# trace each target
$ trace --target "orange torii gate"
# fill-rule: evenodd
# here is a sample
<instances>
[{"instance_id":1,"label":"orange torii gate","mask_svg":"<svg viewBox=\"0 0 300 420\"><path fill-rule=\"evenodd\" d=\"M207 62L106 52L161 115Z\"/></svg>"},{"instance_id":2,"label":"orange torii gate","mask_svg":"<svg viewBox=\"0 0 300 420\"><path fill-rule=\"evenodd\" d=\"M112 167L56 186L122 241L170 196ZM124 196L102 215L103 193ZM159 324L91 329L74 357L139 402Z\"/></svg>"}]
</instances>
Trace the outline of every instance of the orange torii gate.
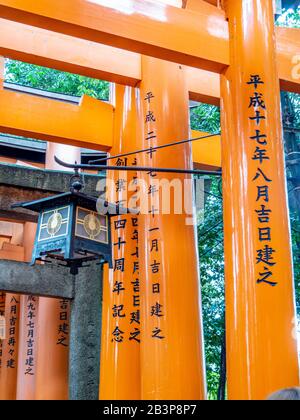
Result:
<instances>
[{"instance_id":1,"label":"orange torii gate","mask_svg":"<svg viewBox=\"0 0 300 420\"><path fill-rule=\"evenodd\" d=\"M1 17L18 22L24 33L29 30L23 24L36 26L43 29L30 29L28 37L41 30L54 31L42 34L58 46L70 42L83 51L83 41L78 42L63 37L70 36L84 39L95 44L84 44L92 51L109 48L97 43L132 51L124 60L124 51L109 49L117 57L123 57L120 67L115 63L110 69L91 57L83 62L71 57L67 64L59 51L55 53L51 47L46 51L29 42L24 50L15 36L13 45L0 39L0 52L5 55L61 69L104 78L133 86L139 85L144 95L150 89L158 89L159 101L154 105L161 119L156 128L160 134L159 145L189 132L182 121L178 127L170 108L162 107L163 100L174 98L172 90L178 88L198 95L210 103L217 103L221 96L223 153L222 160L224 187L227 334L228 356L228 398L265 398L267 394L281 387L297 385L299 381L296 341L292 334L295 312L294 307L287 209L283 171L283 160L279 100L279 78L283 88L299 92L299 80L293 68L299 47L299 30L277 29L277 54L274 47L274 32L272 1L252 0L248 2L224 1L225 12L203 1L199 1L197 11L185 10L148 1L133 0L125 7L121 0L114 2L106 0L86 1L82 0L41 2L14 0L0 1ZM165 367L164 377L153 375L147 364L147 354L142 352L143 363L141 367L143 383L141 398L203 398L201 372L192 379L187 375L180 387L178 382L186 368L180 358L186 356L183 344L171 342L169 354L156 346L152 352L150 340L148 347L154 362ZM204 70L221 74L221 91L208 89L200 83L197 93L197 79ZM188 313L195 317L185 318L193 323L197 342L201 351L199 336L201 327L198 320L196 284L192 301L183 303ZM165 89L151 78L151 71L156 69L164 76L169 70L172 80L180 81L178 85ZM164 272L162 283L167 290L171 288L170 295L163 300L167 308L181 288L177 282L172 290L169 274ZM180 76L182 69L171 63L169 69L154 59L139 57L137 52L203 70L187 69L184 77ZM11 133L21 129L6 113L5 119L0 116L0 127L10 127ZM179 330L167 318L162 324L179 338ZM262 260L260 250L273 249L273 261ZM201 369L201 358L193 357L188 360L191 368ZM145 296L151 297L147 289L150 277L145 268L143 275ZM66 135L55 133L56 141L76 144ZM166 267L170 258L176 256L176 249L170 249L163 260ZM142 250L149 248L150 235L143 235ZM157 165L168 166L169 156L163 154ZM186 276L192 276L198 262L195 257ZM175 367L165 362L168 354L174 356ZM144 326L149 329L146 306L144 308ZM280 209L273 201L279 196L283 201ZM179 229L181 237L188 237L188 229ZM218 75L209 74L209 78L218 84ZM160 123L170 130L172 138L167 138L168 134ZM138 65L131 67L130 54ZM23 134L31 131L22 124ZM100 142L87 143L102 148ZM168 221L161 226L168 232ZM178 161L174 165L182 166L187 163ZM263 204L258 208L254 205L261 200ZM195 244L190 236L189 242L192 248ZM180 268L180 259L177 255L176 263ZM256 111L251 115L251 103ZM181 148L184 157L188 149ZM192 79L194 88L187 86ZM39 132L48 130L42 125ZM285 343L283 349L277 343ZM276 64L280 70L278 78Z\"/></svg>"}]
</instances>

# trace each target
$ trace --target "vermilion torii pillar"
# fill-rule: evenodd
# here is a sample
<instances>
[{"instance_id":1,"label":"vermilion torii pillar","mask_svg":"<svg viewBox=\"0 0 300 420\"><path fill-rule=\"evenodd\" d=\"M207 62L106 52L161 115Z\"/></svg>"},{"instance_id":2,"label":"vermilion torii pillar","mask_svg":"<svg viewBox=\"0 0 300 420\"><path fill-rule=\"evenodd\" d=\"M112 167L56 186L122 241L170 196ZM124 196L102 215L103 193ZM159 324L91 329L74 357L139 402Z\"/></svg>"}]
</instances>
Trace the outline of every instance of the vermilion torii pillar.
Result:
<instances>
[{"instance_id":1,"label":"vermilion torii pillar","mask_svg":"<svg viewBox=\"0 0 300 420\"><path fill-rule=\"evenodd\" d=\"M0 383L0 400L16 400L17 371L18 359L19 337L19 324L20 302L20 296L15 294L6 293L5 310L4 314L6 322L6 336L2 344L2 363Z\"/></svg>"},{"instance_id":2,"label":"vermilion torii pillar","mask_svg":"<svg viewBox=\"0 0 300 420\"><path fill-rule=\"evenodd\" d=\"M134 214L127 214L112 218L111 222L113 269L106 268L103 284L102 337L101 346L100 389L100 399L105 400L113 399L136 400L141 399L140 352L141 333L140 328L140 298L138 216ZM139 149L137 133L137 99L138 89L116 85L112 93L115 110L114 135L113 147L110 152L111 156L132 151ZM139 156L132 155L127 157L111 160L108 164L120 165L120 171L108 171L107 178L108 201L127 207L127 201L133 194L135 172L126 172L121 170L123 165L132 165L137 164Z\"/></svg>"},{"instance_id":3,"label":"vermilion torii pillar","mask_svg":"<svg viewBox=\"0 0 300 420\"><path fill-rule=\"evenodd\" d=\"M243 1L229 0L224 2L230 29L230 67L223 73L221 83L223 170L226 300L227 359L228 373L228 399L264 399L271 393L279 389L299 385L299 376L295 325L296 321L286 189L280 108L279 84L276 62L273 8L271 0L249 0Z\"/></svg>"},{"instance_id":4,"label":"vermilion torii pillar","mask_svg":"<svg viewBox=\"0 0 300 420\"><path fill-rule=\"evenodd\" d=\"M149 201L148 214L141 214L140 219L141 323L141 399L204 399L206 394L205 385L205 368L203 358L200 285L198 267L197 241L194 226L189 223L187 214L179 209L179 204L174 198L181 199L190 192L184 190L184 181L188 176L169 173L163 175L154 171L143 175L146 185L145 194ZM179 65L148 57L142 57L142 81L140 85L141 117L143 136L140 143L143 149L185 139L189 137L188 96L184 69ZM144 166L192 169L191 144L186 144L158 151L152 151L142 155ZM162 190L154 184L165 179L165 185L172 181L177 191L170 194L170 213L163 214L162 199L166 197Z\"/></svg>"},{"instance_id":5,"label":"vermilion torii pillar","mask_svg":"<svg viewBox=\"0 0 300 420\"><path fill-rule=\"evenodd\" d=\"M37 341L37 335L38 305L39 297L20 295L20 309L19 332L18 365L16 400L34 400L36 391L36 383ZM36 232L37 225L35 223L27 222L24 225L23 238L24 254L24 261L31 262L32 254Z\"/></svg>"},{"instance_id":6,"label":"vermilion torii pillar","mask_svg":"<svg viewBox=\"0 0 300 420\"><path fill-rule=\"evenodd\" d=\"M5 293L0 291L0 382L1 380L2 363L3 349L3 340L5 336L6 331L5 330Z\"/></svg>"},{"instance_id":7,"label":"vermilion torii pillar","mask_svg":"<svg viewBox=\"0 0 300 420\"><path fill-rule=\"evenodd\" d=\"M20 298L20 317L19 338L18 361L18 373L16 399L19 400L35 400L36 386L36 363L37 355L35 343L37 338L36 330L37 330L38 298L29 294L29 296L21 295Z\"/></svg>"}]
</instances>

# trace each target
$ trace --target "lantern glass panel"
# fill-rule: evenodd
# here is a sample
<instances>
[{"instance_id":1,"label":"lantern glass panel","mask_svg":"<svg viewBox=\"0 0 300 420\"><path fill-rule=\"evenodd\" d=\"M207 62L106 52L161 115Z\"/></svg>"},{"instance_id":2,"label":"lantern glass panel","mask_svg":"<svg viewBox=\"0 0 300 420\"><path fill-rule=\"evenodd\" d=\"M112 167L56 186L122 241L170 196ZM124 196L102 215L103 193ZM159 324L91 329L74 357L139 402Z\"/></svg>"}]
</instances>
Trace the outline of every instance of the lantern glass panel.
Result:
<instances>
[{"instance_id":1,"label":"lantern glass panel","mask_svg":"<svg viewBox=\"0 0 300 420\"><path fill-rule=\"evenodd\" d=\"M70 206L65 206L63 207L55 208L50 210L44 211L41 215L41 219L39 232L38 237L38 241L42 241L60 237L67 235L68 231L70 212Z\"/></svg>"},{"instance_id":2,"label":"lantern glass panel","mask_svg":"<svg viewBox=\"0 0 300 420\"><path fill-rule=\"evenodd\" d=\"M108 244L108 220L107 216L104 216L90 210L79 207L77 207L76 212L76 225L75 236L87 239L101 243Z\"/></svg>"}]
</instances>

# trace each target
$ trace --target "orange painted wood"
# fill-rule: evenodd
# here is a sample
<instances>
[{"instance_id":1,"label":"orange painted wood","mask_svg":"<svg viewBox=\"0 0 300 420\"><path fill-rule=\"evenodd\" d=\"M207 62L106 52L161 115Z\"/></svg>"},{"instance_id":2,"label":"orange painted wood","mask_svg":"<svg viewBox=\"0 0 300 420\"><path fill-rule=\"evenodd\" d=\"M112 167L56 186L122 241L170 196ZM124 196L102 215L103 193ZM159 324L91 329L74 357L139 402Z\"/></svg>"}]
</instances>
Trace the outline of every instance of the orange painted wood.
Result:
<instances>
[{"instance_id":1,"label":"orange painted wood","mask_svg":"<svg viewBox=\"0 0 300 420\"><path fill-rule=\"evenodd\" d=\"M205 399L205 369L203 347L197 247L194 226L186 220L191 218L184 213L175 214L173 203L169 214L162 214L162 206L158 209L155 199L162 198L162 191L148 195L152 179L149 174L140 175L148 184L143 189L144 194L154 200L149 202L149 210L140 216L140 257L142 262L140 266L141 282L141 326L142 334L141 351L142 399L173 399L177 400L192 399ZM178 65L147 57L142 57L142 74L143 79L140 88L141 117L140 122L143 133L141 146L146 147L164 144L175 138L187 138L189 134L188 111L188 95L185 82L184 70ZM154 154L152 158L146 154L142 156L144 166L188 168L192 168L191 144L184 144L171 152L167 149ZM190 176L157 173L155 179L182 182ZM157 136L150 141L146 139L152 131ZM150 91L154 97L150 100L146 100ZM154 206L155 214L147 213Z\"/></svg>"},{"instance_id":2,"label":"orange painted wood","mask_svg":"<svg viewBox=\"0 0 300 420\"><path fill-rule=\"evenodd\" d=\"M17 385L16 400L35 400L36 384L36 378L37 346L36 347L37 339L38 305L39 301L39 297L29 296L20 296L19 344L18 355L18 368ZM36 233L36 223L24 222L24 229L23 241L24 253L24 261L30 262Z\"/></svg>"},{"instance_id":3,"label":"orange painted wood","mask_svg":"<svg viewBox=\"0 0 300 420\"><path fill-rule=\"evenodd\" d=\"M59 332L59 326L65 324L69 324L69 303L60 304L60 300L48 298L39 298L38 325L38 335L36 351L37 356L36 377L36 387L35 400L68 400L68 354L69 350L68 341L68 334L63 344L58 344L60 335ZM61 313L67 313L66 320L61 320ZM60 309L63 304L64 310Z\"/></svg>"},{"instance_id":4,"label":"orange painted wood","mask_svg":"<svg viewBox=\"0 0 300 420\"><path fill-rule=\"evenodd\" d=\"M190 67L185 67L187 83L189 94L190 99L198 102L205 103L217 106L220 106L220 76L217 74L203 70L197 69Z\"/></svg>"},{"instance_id":5,"label":"orange painted wood","mask_svg":"<svg viewBox=\"0 0 300 420\"><path fill-rule=\"evenodd\" d=\"M134 86L140 81L140 55L135 53L88 41L61 34L15 22L3 19L0 19L0 55L14 59L46 67L50 67L59 70L108 81Z\"/></svg>"},{"instance_id":6,"label":"orange painted wood","mask_svg":"<svg viewBox=\"0 0 300 420\"><path fill-rule=\"evenodd\" d=\"M45 98L35 97L31 95L3 90L0 93L0 106L1 110L0 121L0 131L11 134L40 139L49 141L62 143L101 150L108 150L111 146L112 142L113 122L113 108L111 105L84 95L79 106Z\"/></svg>"},{"instance_id":7,"label":"orange painted wood","mask_svg":"<svg viewBox=\"0 0 300 420\"><path fill-rule=\"evenodd\" d=\"M296 28L286 28L276 27L275 30L276 35L277 57L278 70L280 81L280 86L282 90L291 91L291 92L300 93L300 29Z\"/></svg>"},{"instance_id":8,"label":"orange painted wood","mask_svg":"<svg viewBox=\"0 0 300 420\"><path fill-rule=\"evenodd\" d=\"M3 55L2 57L0 52L0 54L0 92L3 88L4 76L5 60Z\"/></svg>"},{"instance_id":9,"label":"orange painted wood","mask_svg":"<svg viewBox=\"0 0 300 420\"><path fill-rule=\"evenodd\" d=\"M0 54L15 59L61 70L132 86L136 85L141 79L141 58L139 54L119 49L30 26L7 20L0 19ZM299 30L287 28L276 28L277 50L277 55L281 85L282 90L300 92L300 77L296 78L294 74L296 70L296 60L299 50ZM188 89L190 93L190 99L219 106L220 91L219 82L219 76L214 73L198 69L187 67L188 77Z\"/></svg>"},{"instance_id":10,"label":"orange painted wood","mask_svg":"<svg viewBox=\"0 0 300 420\"><path fill-rule=\"evenodd\" d=\"M53 18L47 23L47 19L38 18L38 13L51 16L51 10L47 10L47 2L40 3L36 10L32 5L36 6L35 1L25 5L21 0L8 0L1 2L8 15L7 19L18 21L52 30L51 21L54 26L53 30L61 33L99 42L106 44L97 31L97 26L103 25L109 33L102 37L111 36L109 45L119 47L120 39L109 32L110 28L118 28L124 37L121 42L122 48L159 57L189 65L199 67L199 57L195 55L191 62L189 55L179 58L182 51L180 40L186 40L185 44L188 48L201 49L203 64L201 68L219 72L228 64L229 57L228 40L228 31L223 12L206 2L200 0L197 4L197 11L183 10L170 6L162 5L156 7L158 15L164 9L166 16L166 21L159 32L156 27L160 23L156 22L152 4L150 8L147 2L140 3L134 2L132 7L137 6L137 12L130 14L122 13L122 4L120 0L121 11L117 11L118 3L114 3L115 9L108 7L112 4L107 0L101 0L102 6L83 0L75 0L96 16L94 21L85 24L91 23L91 30L84 31L66 23L59 24L59 15L63 22L68 17L68 13L56 8ZM85 75L92 75L120 83L135 85L141 69L136 67L139 59L137 55L114 49L110 52L110 61L103 59L103 54L92 54L93 49L103 53L107 51L103 45L95 47L93 43L86 44L86 54L75 54L84 48L82 42L72 41L72 48L69 47L72 38L61 35L56 39L60 42L54 42L55 36L49 31L43 31L14 23L10 26L3 19L0 41L0 53L14 58ZM279 77L281 81L282 89L299 92L299 79L293 78L293 70L296 64L292 61L299 53L299 29L283 28L276 28L277 50L277 57L279 61ZM145 47L139 42L143 38L138 21L142 19L143 23L148 50L153 42L152 51L145 52ZM189 26L193 20L197 20L196 33L191 32L187 36L185 32L189 27L195 29L195 25ZM213 64L208 62L212 49L217 56ZM85 16L85 9L80 9L80 20L90 21ZM170 37L170 26L174 31L177 24L176 34L180 34L179 41L177 36ZM71 22L76 21L76 8L72 8ZM19 11L13 10L9 13L9 5L21 7ZM105 16L100 25L97 16ZM173 44L174 51L168 49L169 43ZM95 57L93 64L89 64L92 56ZM126 25L121 25L122 19L126 21ZM31 12L27 14L24 10L28 8ZM63 3L68 8L68 0ZM123 65L123 69L118 65L121 61ZM166 31L166 35L162 33L164 27ZM215 41L223 47L215 45ZM54 52L56 43L57 54ZM196 39L202 40L197 44ZM64 60L63 56L70 57ZM100 10L104 13L99 14Z\"/></svg>"},{"instance_id":11,"label":"orange painted wood","mask_svg":"<svg viewBox=\"0 0 300 420\"><path fill-rule=\"evenodd\" d=\"M219 1L220 0L186 0L184 1L185 5L184 7L189 10L201 12L201 10L203 6L203 2L209 3L214 6L217 6Z\"/></svg>"},{"instance_id":12,"label":"orange painted wood","mask_svg":"<svg viewBox=\"0 0 300 420\"><path fill-rule=\"evenodd\" d=\"M19 330L20 300L20 296L15 294L7 293L5 303L6 336L6 338L2 342L2 348L1 361L2 365L0 377L0 400L15 400L17 391L18 354L19 344ZM10 231L10 243L3 243L0 252L0 259L3 259L17 261L24 261L25 251L24 247L16 244L23 240L23 225L14 223L5 222L1 222L1 224L8 224L7 231Z\"/></svg>"},{"instance_id":13,"label":"orange painted wood","mask_svg":"<svg viewBox=\"0 0 300 420\"><path fill-rule=\"evenodd\" d=\"M6 294L4 292L0 291L0 317L4 317L5 315L5 298ZM1 382L1 375L3 364L3 341L4 341L1 337L0 339L0 384ZM1 335L3 332L4 331L1 331Z\"/></svg>"},{"instance_id":14,"label":"orange painted wood","mask_svg":"<svg viewBox=\"0 0 300 420\"><path fill-rule=\"evenodd\" d=\"M140 263L139 257L135 255L139 246L137 233L138 225L132 221L138 220L136 215L124 215L113 218L112 223L112 237L114 266L117 260L124 258L124 271L105 268L103 288L101 356L100 381L100 400L139 400L141 396L140 347L141 336L140 321L140 293L136 291L139 287L139 272L134 272L134 262ZM112 155L136 150L140 148L140 138L138 130L138 106L137 99L138 91L131 87L125 87L117 85L113 94L114 102L116 108L114 138L113 147L111 151ZM134 192L126 191L136 172L108 171L107 178L107 199L111 202L115 202L130 198ZM132 165L135 159L140 159L140 155L133 155L128 157L128 165ZM125 219L125 226L121 227L114 224ZM117 328L122 332L120 336L113 334ZM136 306L133 296L138 296ZM117 161L110 161L115 165ZM131 191L136 187L132 185ZM118 187L123 185L125 189Z\"/></svg>"},{"instance_id":15,"label":"orange painted wood","mask_svg":"<svg viewBox=\"0 0 300 420\"><path fill-rule=\"evenodd\" d=\"M20 315L19 340L18 363L17 390L16 395L16 400L35 400L36 390L36 376L37 354L37 331L39 298L32 296L24 296L20 296Z\"/></svg>"},{"instance_id":16,"label":"orange painted wood","mask_svg":"<svg viewBox=\"0 0 300 420\"><path fill-rule=\"evenodd\" d=\"M209 138L199 140L191 143L192 147L192 155L193 159L194 167L201 165L206 165L213 166L219 168L221 167L221 136L217 136ZM194 130L191 130L191 138L195 138L207 135L208 133L198 131Z\"/></svg>"},{"instance_id":17,"label":"orange painted wood","mask_svg":"<svg viewBox=\"0 0 300 420\"><path fill-rule=\"evenodd\" d=\"M6 337L2 344L2 365L0 379L0 400L16 400L17 371L18 367L19 330L20 297L19 295L18 295L6 293L5 309L6 331Z\"/></svg>"},{"instance_id":18,"label":"orange painted wood","mask_svg":"<svg viewBox=\"0 0 300 420\"><path fill-rule=\"evenodd\" d=\"M292 268L289 224L280 105L280 96L274 48L274 14L271 0L250 0L243 2L228 0L226 4L232 40L231 63L221 80L222 132L222 161L223 175L226 315L227 379L228 398L234 400L264 400L272 393L280 389L299 385L299 370L297 348L296 317ZM249 119L257 112L266 119L257 122ZM254 159L259 149L265 151L266 159ZM257 75L263 83L249 84L251 76ZM251 139L256 133L266 138Z\"/></svg>"},{"instance_id":19,"label":"orange painted wood","mask_svg":"<svg viewBox=\"0 0 300 420\"><path fill-rule=\"evenodd\" d=\"M14 245L9 243L3 243L2 249L0 251L0 259L13 260L22 262L24 259L25 252L24 247L18 245Z\"/></svg>"},{"instance_id":20,"label":"orange painted wood","mask_svg":"<svg viewBox=\"0 0 300 420\"><path fill-rule=\"evenodd\" d=\"M25 1L19 0L1 0L0 5L0 13L3 18L20 22L77 37L159 58L201 68L212 71L219 72L228 64L228 31L223 12L204 1L201 13L196 13L167 5L145 1L133 0L129 3L124 4L123 0L117 0L112 3L110 0L66 0L62 3L58 0L36 2L32 0ZM194 41L201 38L201 42Z\"/></svg>"}]
</instances>

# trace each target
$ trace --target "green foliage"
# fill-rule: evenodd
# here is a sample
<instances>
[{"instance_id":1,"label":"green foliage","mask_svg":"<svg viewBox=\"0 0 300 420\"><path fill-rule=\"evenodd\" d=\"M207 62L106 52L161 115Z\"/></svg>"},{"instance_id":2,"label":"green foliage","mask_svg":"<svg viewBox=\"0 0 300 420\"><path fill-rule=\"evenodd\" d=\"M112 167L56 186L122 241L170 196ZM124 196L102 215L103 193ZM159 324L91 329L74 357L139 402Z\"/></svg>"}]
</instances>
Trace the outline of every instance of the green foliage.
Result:
<instances>
[{"instance_id":1,"label":"green foliage","mask_svg":"<svg viewBox=\"0 0 300 420\"><path fill-rule=\"evenodd\" d=\"M295 111L294 127L296 128L300 128L300 95L298 94L290 93L289 91L288 96L290 101Z\"/></svg>"},{"instance_id":2,"label":"green foliage","mask_svg":"<svg viewBox=\"0 0 300 420\"><path fill-rule=\"evenodd\" d=\"M285 27L289 27L300 28L300 5L296 10L292 9L287 10L277 19L276 24L278 26Z\"/></svg>"},{"instance_id":3,"label":"green foliage","mask_svg":"<svg viewBox=\"0 0 300 420\"><path fill-rule=\"evenodd\" d=\"M216 106L205 104L201 104L196 107L191 109L190 114L190 119L191 129L196 130L212 133L220 132L220 109Z\"/></svg>"},{"instance_id":4,"label":"green foliage","mask_svg":"<svg viewBox=\"0 0 300 420\"><path fill-rule=\"evenodd\" d=\"M208 395L210 399L217 399L217 394L219 383L221 348L224 332L225 315L224 302L224 261L223 238L223 227L222 198L219 191L221 179L218 177L211 177L211 184L209 192L206 199L205 208L199 216L201 220L198 226L199 247L200 269L200 274L202 294L203 319L205 350L207 373Z\"/></svg>"},{"instance_id":5,"label":"green foliage","mask_svg":"<svg viewBox=\"0 0 300 420\"><path fill-rule=\"evenodd\" d=\"M63 72L17 61L11 60L6 60L5 73L5 78L7 82L15 83L26 86L54 92L67 94L77 96L81 96L85 94L99 99L108 100L109 96L109 82L89 78L82 76Z\"/></svg>"},{"instance_id":6,"label":"green foliage","mask_svg":"<svg viewBox=\"0 0 300 420\"><path fill-rule=\"evenodd\" d=\"M296 292L296 300L297 310L299 322L300 322L300 220L292 214L291 220L292 232L292 239L293 257L294 269L294 273Z\"/></svg>"},{"instance_id":7,"label":"green foliage","mask_svg":"<svg viewBox=\"0 0 300 420\"><path fill-rule=\"evenodd\" d=\"M290 212L291 227L292 239L293 259L294 267L294 275L296 291L296 300L298 317L300 320L300 229L299 208L294 209L291 205ZM278 26L300 28L300 5L296 10L290 9L285 12L282 16L280 16L276 23ZM300 129L300 94L288 93L288 98L291 104L294 111L294 118L293 125L295 129ZM298 134L298 150L300 150L300 137ZM293 199L292 195L294 191L290 190L290 199Z\"/></svg>"},{"instance_id":8,"label":"green foliage","mask_svg":"<svg viewBox=\"0 0 300 420\"><path fill-rule=\"evenodd\" d=\"M294 271L294 275L296 291L296 299L298 318L299 323L300 321L300 228L299 207L295 210L293 210L291 205L290 213L291 221L292 245L293 255ZM279 17L276 23L278 26L300 28L300 5L296 10L290 9L288 10ZM293 124L295 129L300 129L300 94L288 93L288 98L291 103L294 110L294 122ZM300 150L300 136L298 136L298 150ZM291 189L290 194L290 200L292 197L293 191Z\"/></svg>"},{"instance_id":9,"label":"green foliage","mask_svg":"<svg viewBox=\"0 0 300 420\"><path fill-rule=\"evenodd\" d=\"M205 350L206 368L208 395L208 399L217 399L217 394L219 385L220 373L221 346L225 330L224 280L224 263L222 198L220 192L220 186L221 178L212 176L205 183L206 198L205 207L198 216L199 221L198 226L200 270L200 274L202 297L203 319ZM204 104L199 104L199 106L192 109L190 113L190 118L191 128L197 130L212 133L220 132L220 109L215 106Z\"/></svg>"}]
</instances>

